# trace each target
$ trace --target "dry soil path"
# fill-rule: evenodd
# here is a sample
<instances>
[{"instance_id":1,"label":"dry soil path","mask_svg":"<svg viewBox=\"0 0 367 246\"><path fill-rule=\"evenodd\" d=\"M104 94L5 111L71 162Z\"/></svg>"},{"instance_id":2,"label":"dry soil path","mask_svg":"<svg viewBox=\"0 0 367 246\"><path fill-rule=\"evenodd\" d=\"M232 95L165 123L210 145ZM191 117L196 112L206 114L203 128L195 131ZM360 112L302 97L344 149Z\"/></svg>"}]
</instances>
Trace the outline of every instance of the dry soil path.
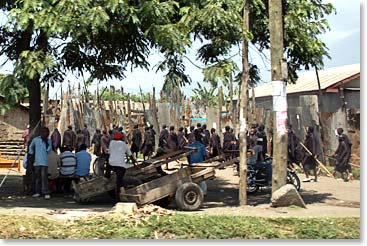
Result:
<instances>
[{"instance_id":1,"label":"dry soil path","mask_svg":"<svg viewBox=\"0 0 367 246\"><path fill-rule=\"evenodd\" d=\"M216 175L215 179L207 181L208 189L208 193L202 207L199 211L191 212L181 212L179 213L194 214L229 215L238 215L272 217L360 217L360 182L356 180L349 182L345 182L326 177L320 177L319 182L313 183L302 183L301 191L300 193L307 205L307 209L295 207L283 208L271 208L269 204L270 200L270 190L261 190L257 194L248 196L248 206L238 206L238 186L239 178L235 176L231 167L221 170L216 170ZM98 197L94 203L86 205L80 205L74 202L71 194L61 195L53 195L49 201L42 198L34 198L22 195L22 173L14 173L13 171L4 184L0 189L0 214L35 215L39 215L54 219L63 220L111 210L114 205L113 200L106 195ZM0 181L4 176L6 170L0 169ZM175 208L174 203L169 206L170 210ZM305 178L300 173L300 179Z\"/></svg>"}]
</instances>

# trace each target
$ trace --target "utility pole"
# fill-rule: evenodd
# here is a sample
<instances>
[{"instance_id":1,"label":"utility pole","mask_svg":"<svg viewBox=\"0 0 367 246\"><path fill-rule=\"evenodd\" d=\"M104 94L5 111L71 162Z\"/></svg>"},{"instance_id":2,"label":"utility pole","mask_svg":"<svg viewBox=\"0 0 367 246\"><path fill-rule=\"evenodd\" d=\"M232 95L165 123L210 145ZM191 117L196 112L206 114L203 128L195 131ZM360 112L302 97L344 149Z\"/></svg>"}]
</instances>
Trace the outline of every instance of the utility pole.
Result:
<instances>
[{"instance_id":1,"label":"utility pole","mask_svg":"<svg viewBox=\"0 0 367 246\"><path fill-rule=\"evenodd\" d=\"M247 150L246 128L247 126L246 117L248 96L247 98L249 75L248 47L247 35L245 35L249 30L249 0L245 0L244 4L243 17L243 33L244 39L242 45L242 64L243 68L241 90L240 113L239 121L240 129L240 134L239 138L240 144L240 151L239 174L240 178L239 185L239 201L240 205L247 205L247 156L246 158Z\"/></svg>"},{"instance_id":2,"label":"utility pole","mask_svg":"<svg viewBox=\"0 0 367 246\"><path fill-rule=\"evenodd\" d=\"M287 160L287 132L286 134L287 109L286 88L287 70L283 58L283 37L282 0L269 0L269 25L270 37L271 59L271 75L273 87L273 109L275 117L274 122L275 122L274 129L273 144L274 152L273 150L272 177L272 194L281 187L286 184Z\"/></svg>"}]
</instances>

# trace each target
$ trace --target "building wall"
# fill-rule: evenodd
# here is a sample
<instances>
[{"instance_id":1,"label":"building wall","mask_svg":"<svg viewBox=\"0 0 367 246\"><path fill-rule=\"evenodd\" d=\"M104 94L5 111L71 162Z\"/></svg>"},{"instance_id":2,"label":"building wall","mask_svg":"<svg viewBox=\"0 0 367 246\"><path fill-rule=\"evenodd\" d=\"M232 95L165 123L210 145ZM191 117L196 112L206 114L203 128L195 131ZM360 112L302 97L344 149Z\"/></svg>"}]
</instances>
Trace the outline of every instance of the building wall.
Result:
<instances>
[{"instance_id":1,"label":"building wall","mask_svg":"<svg viewBox=\"0 0 367 246\"><path fill-rule=\"evenodd\" d=\"M27 110L19 106L15 106L15 107L8 111L5 115L1 116L0 117L0 141L15 140L22 140L22 134L26 127L29 123L29 115Z\"/></svg>"},{"instance_id":2,"label":"building wall","mask_svg":"<svg viewBox=\"0 0 367 246\"><path fill-rule=\"evenodd\" d=\"M338 144L335 134L335 128L342 127L350 138L353 144L352 147L352 157L351 161L357 164L359 163L360 151L360 91L356 90L345 90L344 93L346 105L345 110L343 107L343 101L339 93L323 93L323 107L321 111L322 123L324 139L321 142L321 129L319 121L318 102L318 95L293 95L287 97L288 109L288 118L289 122L293 127L298 137L303 140L305 136L305 127L309 125L314 126L316 135L319 143L322 143L325 155L332 155L336 149ZM256 106L263 109L265 111L272 111L272 97L267 97L265 98L256 98ZM258 122L269 122L270 115L263 114L263 119ZM324 158L325 163L330 159Z\"/></svg>"}]
</instances>

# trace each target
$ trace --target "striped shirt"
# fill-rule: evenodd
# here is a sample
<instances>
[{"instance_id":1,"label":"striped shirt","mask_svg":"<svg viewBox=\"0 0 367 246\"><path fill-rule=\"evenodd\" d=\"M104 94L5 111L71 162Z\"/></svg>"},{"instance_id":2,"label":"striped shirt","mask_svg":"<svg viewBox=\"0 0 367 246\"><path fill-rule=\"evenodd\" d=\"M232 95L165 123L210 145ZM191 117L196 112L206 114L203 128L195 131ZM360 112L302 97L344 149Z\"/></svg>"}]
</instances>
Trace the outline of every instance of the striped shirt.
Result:
<instances>
[{"instance_id":1,"label":"striped shirt","mask_svg":"<svg viewBox=\"0 0 367 246\"><path fill-rule=\"evenodd\" d=\"M76 157L74 153L69 151L65 151L60 154L61 164L60 173L65 176L74 175L76 170Z\"/></svg>"}]
</instances>

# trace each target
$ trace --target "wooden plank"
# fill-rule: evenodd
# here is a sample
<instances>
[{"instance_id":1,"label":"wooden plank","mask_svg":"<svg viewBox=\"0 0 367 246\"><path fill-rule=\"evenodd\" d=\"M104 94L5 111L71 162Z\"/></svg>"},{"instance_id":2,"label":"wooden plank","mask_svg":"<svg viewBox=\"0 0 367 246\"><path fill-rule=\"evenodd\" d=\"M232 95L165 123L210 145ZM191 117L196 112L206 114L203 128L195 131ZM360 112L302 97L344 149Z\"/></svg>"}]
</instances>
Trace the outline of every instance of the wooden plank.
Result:
<instances>
[{"instance_id":1,"label":"wooden plank","mask_svg":"<svg viewBox=\"0 0 367 246\"><path fill-rule=\"evenodd\" d=\"M190 181L189 177L186 177L186 178L178 180L178 181L166 184L151 190L150 190L141 197L140 204L142 205L154 202L168 196L174 196L177 189L182 183L188 182Z\"/></svg>"},{"instance_id":2,"label":"wooden plank","mask_svg":"<svg viewBox=\"0 0 367 246\"><path fill-rule=\"evenodd\" d=\"M124 191L128 194L135 194L144 193L150 190L161 186L167 183L174 183L174 182L184 178L190 176L190 170L187 168L182 168L175 172L151 181L135 187Z\"/></svg>"}]
</instances>

